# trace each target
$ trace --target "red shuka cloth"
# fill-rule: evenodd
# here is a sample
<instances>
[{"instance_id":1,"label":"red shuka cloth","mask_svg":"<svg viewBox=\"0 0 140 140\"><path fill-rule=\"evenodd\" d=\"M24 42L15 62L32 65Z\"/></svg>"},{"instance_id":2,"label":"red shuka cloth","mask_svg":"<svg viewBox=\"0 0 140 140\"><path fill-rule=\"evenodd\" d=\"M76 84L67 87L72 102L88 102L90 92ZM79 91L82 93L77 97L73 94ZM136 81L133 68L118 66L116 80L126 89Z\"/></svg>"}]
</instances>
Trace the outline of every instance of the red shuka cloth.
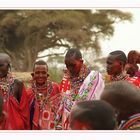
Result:
<instances>
[{"instance_id":1,"label":"red shuka cloth","mask_svg":"<svg viewBox=\"0 0 140 140\"><path fill-rule=\"evenodd\" d=\"M29 114L29 105L27 97L27 93L24 86L23 86L21 99L19 103L13 95L10 95L6 102L4 104L4 110L7 114L7 116L5 128L7 130L28 130L30 129L29 118L30 117Z\"/></svg>"},{"instance_id":2,"label":"red shuka cloth","mask_svg":"<svg viewBox=\"0 0 140 140\"><path fill-rule=\"evenodd\" d=\"M53 89L51 95L50 93L50 98L48 100L48 105L46 102L46 105L44 107L42 113L39 109L39 105L37 101L35 100L34 108L33 123L32 121L33 125L33 128L31 129L36 130L47 129L45 130L55 129L55 119L58 108L60 104L61 99L60 88L59 90L59 85L54 82L52 82ZM32 103L35 98L34 94L32 90L32 88L28 88L27 93L28 91L28 100L30 105L30 107ZM41 121L42 123L40 124L39 122Z\"/></svg>"}]
</instances>

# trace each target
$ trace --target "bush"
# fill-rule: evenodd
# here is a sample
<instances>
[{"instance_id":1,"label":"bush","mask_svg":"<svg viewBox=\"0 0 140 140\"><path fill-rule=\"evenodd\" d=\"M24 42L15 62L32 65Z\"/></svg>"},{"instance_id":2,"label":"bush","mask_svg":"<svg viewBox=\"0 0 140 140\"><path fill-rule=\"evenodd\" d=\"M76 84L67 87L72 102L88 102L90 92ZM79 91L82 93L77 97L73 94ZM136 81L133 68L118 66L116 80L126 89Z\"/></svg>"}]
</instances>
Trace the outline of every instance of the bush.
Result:
<instances>
[{"instance_id":1,"label":"bush","mask_svg":"<svg viewBox=\"0 0 140 140\"><path fill-rule=\"evenodd\" d=\"M49 78L53 81L57 83L60 83L62 79L63 75L63 70L59 68L55 67L51 67L50 69L49 67L49 76L50 74Z\"/></svg>"}]
</instances>

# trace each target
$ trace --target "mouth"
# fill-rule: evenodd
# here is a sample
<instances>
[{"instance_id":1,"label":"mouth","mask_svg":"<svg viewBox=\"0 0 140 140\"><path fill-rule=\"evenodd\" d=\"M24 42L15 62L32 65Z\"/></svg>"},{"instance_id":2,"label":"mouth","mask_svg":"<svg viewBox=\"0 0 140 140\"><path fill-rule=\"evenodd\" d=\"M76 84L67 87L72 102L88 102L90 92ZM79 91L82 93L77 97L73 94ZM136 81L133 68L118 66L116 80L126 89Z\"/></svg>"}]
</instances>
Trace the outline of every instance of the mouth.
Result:
<instances>
[{"instance_id":1,"label":"mouth","mask_svg":"<svg viewBox=\"0 0 140 140\"><path fill-rule=\"evenodd\" d=\"M44 79L39 79L36 81L40 82L44 82L46 80Z\"/></svg>"}]
</instances>

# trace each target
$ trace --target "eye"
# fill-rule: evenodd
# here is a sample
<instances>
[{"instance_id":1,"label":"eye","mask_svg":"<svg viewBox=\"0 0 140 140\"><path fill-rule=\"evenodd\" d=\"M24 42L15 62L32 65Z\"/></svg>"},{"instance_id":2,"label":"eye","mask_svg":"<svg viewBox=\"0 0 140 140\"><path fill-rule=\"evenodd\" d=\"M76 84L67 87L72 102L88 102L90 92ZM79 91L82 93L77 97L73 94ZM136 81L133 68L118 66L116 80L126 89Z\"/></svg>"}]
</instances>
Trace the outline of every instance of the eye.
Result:
<instances>
[{"instance_id":1,"label":"eye","mask_svg":"<svg viewBox=\"0 0 140 140\"><path fill-rule=\"evenodd\" d=\"M48 73L44 71L43 73L42 71L42 74L46 74Z\"/></svg>"},{"instance_id":2,"label":"eye","mask_svg":"<svg viewBox=\"0 0 140 140\"><path fill-rule=\"evenodd\" d=\"M4 65L5 64L0 64L0 67L3 67Z\"/></svg>"},{"instance_id":3,"label":"eye","mask_svg":"<svg viewBox=\"0 0 140 140\"><path fill-rule=\"evenodd\" d=\"M5 63L2 64L0 64L0 67L3 67L9 65Z\"/></svg>"},{"instance_id":4,"label":"eye","mask_svg":"<svg viewBox=\"0 0 140 140\"><path fill-rule=\"evenodd\" d=\"M107 63L106 61L107 65L112 65L114 63L111 61L107 61Z\"/></svg>"},{"instance_id":5,"label":"eye","mask_svg":"<svg viewBox=\"0 0 140 140\"><path fill-rule=\"evenodd\" d=\"M39 74L41 72L37 71L36 70L35 74Z\"/></svg>"},{"instance_id":6,"label":"eye","mask_svg":"<svg viewBox=\"0 0 140 140\"><path fill-rule=\"evenodd\" d=\"M67 64L69 65L65 65L68 67L75 67L75 64Z\"/></svg>"},{"instance_id":7,"label":"eye","mask_svg":"<svg viewBox=\"0 0 140 140\"><path fill-rule=\"evenodd\" d=\"M46 75L48 73L45 71L36 71L35 74L41 74Z\"/></svg>"}]
</instances>

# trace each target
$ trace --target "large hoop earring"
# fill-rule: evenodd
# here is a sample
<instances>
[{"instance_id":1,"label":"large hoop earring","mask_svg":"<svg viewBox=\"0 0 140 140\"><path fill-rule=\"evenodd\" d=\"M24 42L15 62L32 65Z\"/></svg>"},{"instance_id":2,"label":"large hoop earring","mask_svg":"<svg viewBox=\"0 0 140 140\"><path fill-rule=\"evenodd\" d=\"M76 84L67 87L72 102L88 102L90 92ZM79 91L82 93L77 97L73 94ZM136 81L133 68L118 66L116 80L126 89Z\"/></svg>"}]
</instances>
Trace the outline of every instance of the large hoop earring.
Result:
<instances>
[{"instance_id":1,"label":"large hoop earring","mask_svg":"<svg viewBox=\"0 0 140 140\"><path fill-rule=\"evenodd\" d=\"M12 72L11 71L11 66L12 65L8 64L8 71Z\"/></svg>"}]
</instances>

